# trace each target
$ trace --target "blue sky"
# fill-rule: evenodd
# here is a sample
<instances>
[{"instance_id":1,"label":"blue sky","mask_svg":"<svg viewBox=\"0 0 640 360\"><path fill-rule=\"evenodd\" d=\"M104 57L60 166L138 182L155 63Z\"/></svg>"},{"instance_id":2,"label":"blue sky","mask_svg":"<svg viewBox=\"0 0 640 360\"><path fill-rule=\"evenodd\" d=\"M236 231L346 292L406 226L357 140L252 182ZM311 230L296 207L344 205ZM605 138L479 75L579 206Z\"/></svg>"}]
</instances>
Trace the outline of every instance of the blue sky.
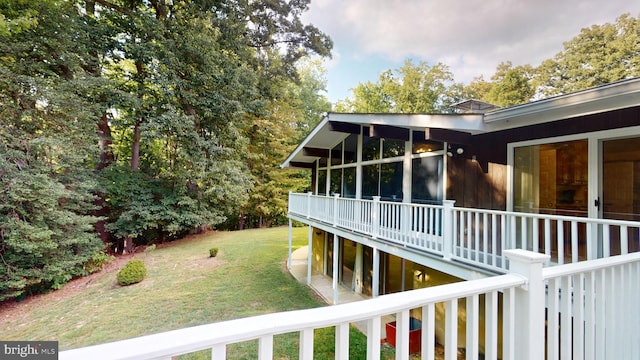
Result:
<instances>
[{"instance_id":1,"label":"blue sky","mask_svg":"<svg viewBox=\"0 0 640 360\"><path fill-rule=\"evenodd\" d=\"M350 89L367 81L375 82L382 71L400 68L406 59L412 59L414 63L425 60L430 66L442 61L453 73L456 82L468 83L474 78L482 75L489 80L499 62L510 61L515 65L529 64L537 67L542 60L551 58L563 49L563 43L578 35L581 29L594 25L614 22L623 12L640 17L640 1L632 0L468 0L311 0L309 11L303 15L303 22L315 25L334 40L333 58L324 63L327 73L327 96L332 102L352 96Z\"/></svg>"}]
</instances>

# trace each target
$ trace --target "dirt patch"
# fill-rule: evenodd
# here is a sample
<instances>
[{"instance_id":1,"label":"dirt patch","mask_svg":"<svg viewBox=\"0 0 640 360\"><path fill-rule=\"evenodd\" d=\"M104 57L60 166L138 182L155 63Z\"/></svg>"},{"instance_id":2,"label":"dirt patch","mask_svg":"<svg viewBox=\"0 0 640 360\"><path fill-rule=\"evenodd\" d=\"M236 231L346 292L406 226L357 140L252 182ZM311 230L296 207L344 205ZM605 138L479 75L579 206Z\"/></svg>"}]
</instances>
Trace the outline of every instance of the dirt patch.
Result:
<instances>
[{"instance_id":1,"label":"dirt patch","mask_svg":"<svg viewBox=\"0 0 640 360\"><path fill-rule=\"evenodd\" d=\"M107 264L99 271L84 277L73 279L58 290L53 290L49 292L42 294L31 295L19 302L12 300L7 300L0 303L0 321L3 322L9 319L13 319L25 316L33 309L47 306L47 304L56 303L76 295L84 290L91 285L94 280L102 275L118 271L130 260L133 258L135 253L143 253L146 247L138 247L134 250L134 254L127 254L118 256L111 262ZM210 235L212 231L208 231L198 234L194 234L178 240L157 245L157 248L164 248L168 247L192 240L195 238ZM203 266L209 266L214 267L220 264L220 259L204 257L202 259L198 259L194 267Z\"/></svg>"},{"instance_id":2,"label":"dirt patch","mask_svg":"<svg viewBox=\"0 0 640 360\"><path fill-rule=\"evenodd\" d=\"M128 261L133 257L130 254L117 257L111 262L105 265L102 270L81 278L73 279L58 290L53 290L47 293L41 294L31 295L19 302L12 300L8 300L0 303L0 319L5 320L22 316L28 314L32 309L42 307L48 304L58 302L67 298L73 296L87 288L96 278L104 274L118 271Z\"/></svg>"}]
</instances>

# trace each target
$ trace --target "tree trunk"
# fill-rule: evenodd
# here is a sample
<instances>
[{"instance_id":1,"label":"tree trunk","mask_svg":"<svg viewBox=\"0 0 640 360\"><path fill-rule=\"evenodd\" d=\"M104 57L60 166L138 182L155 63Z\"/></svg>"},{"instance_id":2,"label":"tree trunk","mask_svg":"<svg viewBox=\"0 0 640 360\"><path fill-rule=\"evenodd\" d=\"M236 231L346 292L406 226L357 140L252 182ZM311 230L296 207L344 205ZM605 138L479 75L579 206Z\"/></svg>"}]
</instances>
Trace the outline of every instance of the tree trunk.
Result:
<instances>
[{"instance_id":1,"label":"tree trunk","mask_svg":"<svg viewBox=\"0 0 640 360\"><path fill-rule=\"evenodd\" d=\"M132 147L131 168L134 170L138 170L140 161L140 149L141 133L140 126L142 118L135 123L134 130L133 142Z\"/></svg>"}]
</instances>

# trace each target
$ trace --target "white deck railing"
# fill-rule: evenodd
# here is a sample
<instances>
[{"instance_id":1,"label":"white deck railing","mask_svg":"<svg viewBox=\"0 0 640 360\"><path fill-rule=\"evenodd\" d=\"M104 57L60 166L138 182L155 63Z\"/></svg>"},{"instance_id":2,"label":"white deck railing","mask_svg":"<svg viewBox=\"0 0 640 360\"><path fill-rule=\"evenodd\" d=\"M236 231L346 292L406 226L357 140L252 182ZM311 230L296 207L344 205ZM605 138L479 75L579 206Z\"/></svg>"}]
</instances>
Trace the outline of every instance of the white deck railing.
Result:
<instances>
[{"instance_id":1,"label":"white deck railing","mask_svg":"<svg viewBox=\"0 0 640 360\"><path fill-rule=\"evenodd\" d=\"M434 341L438 329L445 331L440 340L444 345L445 359L457 359L460 343L464 347L468 359L478 359L482 353L485 359L581 359L640 359L640 311L636 303L640 292L637 285L640 281L640 253L547 268L542 268L550 256L523 250L506 250L505 254L512 264L509 274L382 296L369 300L320 308L271 314L188 328L61 352L60 360L137 359L170 359L174 356L209 349L213 360L226 359L226 345L256 339L259 344L257 359L273 359L274 335L298 331L300 338L299 359L314 359L314 329L335 327L335 359L347 359L349 352L349 326L355 322L367 322L367 359L380 359L382 316L393 314L396 318L396 359L409 359L410 316L419 316L422 321L420 342L422 359L435 359ZM545 318L545 304L548 304L548 316ZM464 311L459 311L459 306L464 303Z\"/></svg>"},{"instance_id":2,"label":"white deck railing","mask_svg":"<svg viewBox=\"0 0 640 360\"><path fill-rule=\"evenodd\" d=\"M319 221L348 230L367 235L375 239L394 243L450 259L462 261L499 273L505 273L509 265L503 255L503 249L524 249L549 255L553 264L572 263L640 251L640 222L515 212L453 207L454 201L444 201L442 205L429 205L380 201L379 197L369 200L362 200L304 194L289 193L289 214L301 219Z\"/></svg>"}]
</instances>

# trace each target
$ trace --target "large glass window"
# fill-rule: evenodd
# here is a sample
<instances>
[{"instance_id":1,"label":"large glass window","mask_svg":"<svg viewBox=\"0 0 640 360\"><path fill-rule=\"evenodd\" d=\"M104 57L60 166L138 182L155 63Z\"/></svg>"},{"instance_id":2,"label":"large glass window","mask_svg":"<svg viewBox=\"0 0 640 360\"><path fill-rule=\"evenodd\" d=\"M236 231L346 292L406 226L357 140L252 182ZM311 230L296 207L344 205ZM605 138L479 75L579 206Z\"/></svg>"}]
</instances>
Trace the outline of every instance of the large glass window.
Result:
<instances>
[{"instance_id":1,"label":"large glass window","mask_svg":"<svg viewBox=\"0 0 640 360\"><path fill-rule=\"evenodd\" d=\"M317 187L318 185L318 190L317 194L320 195L326 195L326 186L327 174L327 170L319 170L318 173L318 182Z\"/></svg>"},{"instance_id":2,"label":"large glass window","mask_svg":"<svg viewBox=\"0 0 640 360\"><path fill-rule=\"evenodd\" d=\"M333 148L331 152L331 165L334 166L342 164L342 142L341 142Z\"/></svg>"},{"instance_id":3,"label":"large glass window","mask_svg":"<svg viewBox=\"0 0 640 360\"><path fill-rule=\"evenodd\" d=\"M354 167L343 168L343 177L342 196L348 198L355 198L356 188L356 168Z\"/></svg>"},{"instance_id":4,"label":"large glass window","mask_svg":"<svg viewBox=\"0 0 640 360\"><path fill-rule=\"evenodd\" d=\"M403 171L403 162L394 162L390 163L381 164L380 171L380 195L382 200L391 201L402 201L403 196L402 193Z\"/></svg>"},{"instance_id":5,"label":"large glass window","mask_svg":"<svg viewBox=\"0 0 640 360\"><path fill-rule=\"evenodd\" d=\"M405 146L405 142L401 140L387 139L382 139L383 147L383 151L382 158L391 158L400 156L404 156Z\"/></svg>"},{"instance_id":6,"label":"large glass window","mask_svg":"<svg viewBox=\"0 0 640 360\"><path fill-rule=\"evenodd\" d=\"M514 173L513 182L514 211L548 213L575 216L587 216L588 153L588 139L520 147L514 149Z\"/></svg>"},{"instance_id":7,"label":"large glass window","mask_svg":"<svg viewBox=\"0 0 640 360\"><path fill-rule=\"evenodd\" d=\"M331 169L330 174L330 193L329 195L333 196L333 194L339 193L341 192L342 176L342 169Z\"/></svg>"},{"instance_id":8,"label":"large glass window","mask_svg":"<svg viewBox=\"0 0 640 360\"><path fill-rule=\"evenodd\" d=\"M378 181L379 177L380 165L378 164L371 165L367 165L362 167L363 178L362 181L362 199L372 199L373 196L379 196L379 185Z\"/></svg>"},{"instance_id":9,"label":"large glass window","mask_svg":"<svg viewBox=\"0 0 640 360\"><path fill-rule=\"evenodd\" d=\"M363 133L363 147L362 154L363 161L367 161L380 159L380 138L373 138ZM364 131L366 132L367 127Z\"/></svg>"},{"instance_id":10,"label":"large glass window","mask_svg":"<svg viewBox=\"0 0 640 360\"><path fill-rule=\"evenodd\" d=\"M427 156L429 157L414 158L412 161L412 202L419 203L440 203L443 198L443 188L442 184L443 170L443 156Z\"/></svg>"},{"instance_id":11,"label":"large glass window","mask_svg":"<svg viewBox=\"0 0 640 360\"><path fill-rule=\"evenodd\" d=\"M355 163L357 160L357 144L358 134L352 134L344 140L344 163L347 164Z\"/></svg>"}]
</instances>

